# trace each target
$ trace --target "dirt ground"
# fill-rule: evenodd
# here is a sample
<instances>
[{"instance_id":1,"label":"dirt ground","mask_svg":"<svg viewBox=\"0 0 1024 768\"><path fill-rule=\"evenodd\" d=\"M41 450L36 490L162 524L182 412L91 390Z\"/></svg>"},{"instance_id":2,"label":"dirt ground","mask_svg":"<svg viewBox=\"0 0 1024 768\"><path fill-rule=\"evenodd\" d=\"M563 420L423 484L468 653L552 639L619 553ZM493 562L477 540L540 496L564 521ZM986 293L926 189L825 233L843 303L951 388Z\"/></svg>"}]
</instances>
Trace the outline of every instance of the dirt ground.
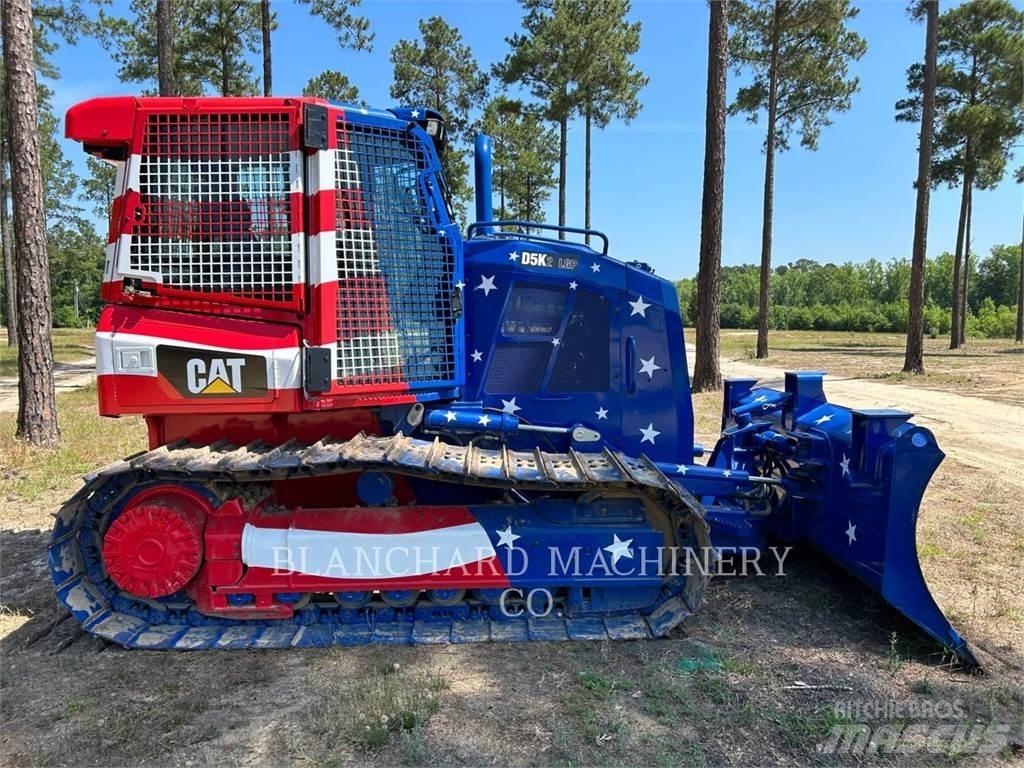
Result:
<instances>
[{"instance_id":1,"label":"dirt ground","mask_svg":"<svg viewBox=\"0 0 1024 768\"><path fill-rule=\"evenodd\" d=\"M941 651L860 584L806 549L791 554L784 577L713 579L703 609L670 639L645 642L358 648L286 652L157 653L124 651L81 635L56 609L44 560L51 510L78 485L73 475L142 447L144 432L139 421L96 419L92 388L61 396L65 448L41 455L11 441L11 416L0 414L0 753L5 765L655 765L998 765L1024 758L1024 601L1020 568L1024 553L1023 397L993 399L850 375L857 363L847 360L838 372L825 388L833 400L862 407L899 406L915 411L948 453L925 497L917 534L922 567L937 601L977 650L987 674L973 676L950 668ZM740 356L725 365L727 375L777 378L792 361L781 353L762 366ZM699 439L712 443L720 407L719 394L696 397ZM1024 390L1024 373L1008 372L1005 388ZM859 734L860 741L836 741L841 734Z\"/></svg>"}]
</instances>

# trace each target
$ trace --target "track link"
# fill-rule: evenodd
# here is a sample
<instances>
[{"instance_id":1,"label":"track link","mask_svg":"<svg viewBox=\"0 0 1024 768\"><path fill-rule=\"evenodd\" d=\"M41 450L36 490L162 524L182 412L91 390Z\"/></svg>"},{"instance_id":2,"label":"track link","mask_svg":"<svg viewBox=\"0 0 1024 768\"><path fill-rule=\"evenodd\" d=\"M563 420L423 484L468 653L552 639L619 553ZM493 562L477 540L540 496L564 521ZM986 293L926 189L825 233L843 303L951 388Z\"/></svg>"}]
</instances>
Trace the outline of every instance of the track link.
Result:
<instances>
[{"instance_id":1,"label":"track link","mask_svg":"<svg viewBox=\"0 0 1024 768\"><path fill-rule=\"evenodd\" d=\"M218 484L235 486L233 495L260 494L259 486L275 481L376 470L442 482L526 491L579 493L624 492L647 498L669 512L677 534L683 530L696 548L709 548L710 540L701 505L685 488L669 479L647 457L634 458L614 451L554 453L460 446L399 435L388 437L360 434L349 440L323 439L311 445L293 441L278 445L172 444L125 459L85 478L85 486L59 510L48 555L57 597L88 633L126 647L161 649L279 648L378 643L423 643L587 639L636 639L663 636L699 607L708 578L702 571L666 577L659 602L641 612L536 618L492 618L485 606L470 600L427 615L414 608L326 608L312 603L287 620L240 620L202 615L186 600L145 601L120 591L107 576L100 555L102 533L110 513L140 486L155 482L175 482L209 489Z\"/></svg>"}]
</instances>

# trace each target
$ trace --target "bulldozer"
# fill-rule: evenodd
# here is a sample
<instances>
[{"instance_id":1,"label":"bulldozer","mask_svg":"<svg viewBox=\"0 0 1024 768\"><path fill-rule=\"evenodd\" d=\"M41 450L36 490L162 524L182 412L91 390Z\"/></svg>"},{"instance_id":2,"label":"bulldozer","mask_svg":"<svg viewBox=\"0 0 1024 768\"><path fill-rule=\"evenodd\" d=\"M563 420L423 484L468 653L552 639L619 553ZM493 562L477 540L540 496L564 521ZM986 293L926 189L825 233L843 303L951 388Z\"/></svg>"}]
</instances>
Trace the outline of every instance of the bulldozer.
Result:
<instances>
[{"instance_id":1,"label":"bulldozer","mask_svg":"<svg viewBox=\"0 0 1024 768\"><path fill-rule=\"evenodd\" d=\"M66 135L117 168L96 340L98 401L103 416L143 415L149 448L92 474L57 514L47 556L57 598L88 633L124 647L150 649L286 648L360 644L653 638L665 636L699 608L716 562L760 554L770 544L811 546L852 574L966 666L977 660L936 604L923 578L914 545L922 492L944 456L931 433L898 410L858 410L827 402L821 371L787 372L782 390L742 378L725 381L720 437L711 451L696 443L681 311L674 285L643 262L615 260L601 231L493 218L490 139L479 135L475 145L476 219L463 234L455 220L441 162L448 138L443 115L424 106L379 110L309 98L111 98L80 102L67 112Z\"/></svg>"}]
</instances>

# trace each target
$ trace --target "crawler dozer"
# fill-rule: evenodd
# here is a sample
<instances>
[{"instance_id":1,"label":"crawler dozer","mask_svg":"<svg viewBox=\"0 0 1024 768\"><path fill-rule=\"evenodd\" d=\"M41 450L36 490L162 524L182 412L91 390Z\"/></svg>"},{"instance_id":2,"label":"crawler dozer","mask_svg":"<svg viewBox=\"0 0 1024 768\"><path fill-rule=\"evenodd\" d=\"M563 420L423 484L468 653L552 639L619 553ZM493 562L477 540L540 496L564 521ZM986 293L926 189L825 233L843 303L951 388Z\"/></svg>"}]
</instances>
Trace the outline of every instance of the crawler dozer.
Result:
<instances>
[{"instance_id":1,"label":"crawler dozer","mask_svg":"<svg viewBox=\"0 0 1024 768\"><path fill-rule=\"evenodd\" d=\"M932 435L900 410L854 410L826 401L821 372L788 372L782 391L737 378L725 383L721 437L709 454L696 445L681 314L674 286L643 263L614 260L602 232L492 219L489 139L481 135L476 146L476 220L464 234L455 224L440 160L447 136L443 115L423 107L374 110L309 98L116 98L91 99L69 109L66 134L118 169L96 342L99 410L104 416L143 415L150 449L92 474L58 513L48 555L57 597L89 633L127 647L157 649L274 648L353 644L640 638L664 636L699 608L713 563L775 543L808 543L849 571L964 663L974 664L972 652L936 606L921 575L914 531L921 496L943 455ZM574 241L585 233L596 247Z\"/></svg>"}]
</instances>

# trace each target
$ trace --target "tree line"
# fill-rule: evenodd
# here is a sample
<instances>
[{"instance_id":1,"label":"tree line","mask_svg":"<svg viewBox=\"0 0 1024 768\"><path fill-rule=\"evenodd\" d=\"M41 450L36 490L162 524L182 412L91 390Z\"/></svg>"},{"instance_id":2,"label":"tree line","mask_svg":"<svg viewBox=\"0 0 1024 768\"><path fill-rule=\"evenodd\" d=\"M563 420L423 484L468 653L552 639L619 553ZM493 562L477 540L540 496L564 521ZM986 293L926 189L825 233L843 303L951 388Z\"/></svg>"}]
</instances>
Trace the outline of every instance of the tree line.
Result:
<instances>
[{"instance_id":1,"label":"tree line","mask_svg":"<svg viewBox=\"0 0 1024 768\"><path fill-rule=\"evenodd\" d=\"M769 330L806 330L879 331L905 333L908 325L911 264L908 259L894 259L884 264L873 258L864 263L824 264L808 259L803 259L773 268L769 281L770 306L768 320ZM966 318L969 337L1008 338L1015 334L1017 294L1019 283L1020 245L996 245L986 257L970 259L970 275ZM760 268L753 264L723 267L720 276L720 328L758 328ZM947 252L925 262L924 279L924 332L933 338L949 333L952 325L954 255ZM697 279L677 280L677 293L687 321L698 313Z\"/></svg>"}]
</instances>

